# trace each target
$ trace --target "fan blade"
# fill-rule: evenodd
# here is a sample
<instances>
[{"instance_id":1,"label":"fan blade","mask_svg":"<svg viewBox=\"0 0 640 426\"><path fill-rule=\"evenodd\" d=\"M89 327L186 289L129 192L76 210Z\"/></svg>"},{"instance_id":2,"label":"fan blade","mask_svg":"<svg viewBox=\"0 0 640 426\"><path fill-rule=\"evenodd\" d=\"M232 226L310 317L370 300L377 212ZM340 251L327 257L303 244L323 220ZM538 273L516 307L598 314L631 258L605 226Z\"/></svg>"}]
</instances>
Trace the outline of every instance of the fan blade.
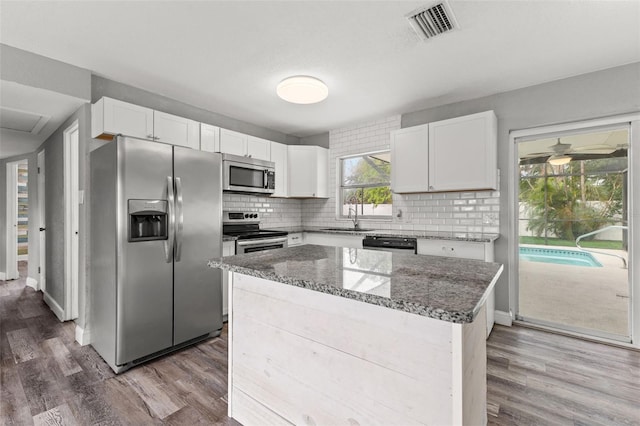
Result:
<instances>
[{"instance_id":1,"label":"fan blade","mask_svg":"<svg viewBox=\"0 0 640 426\"><path fill-rule=\"evenodd\" d=\"M539 152L537 153L531 153L519 156L521 157L519 158L530 158L547 157L554 154L554 152Z\"/></svg>"},{"instance_id":2,"label":"fan blade","mask_svg":"<svg viewBox=\"0 0 640 426\"><path fill-rule=\"evenodd\" d=\"M609 154L615 152L616 148L609 145L593 145L589 146L581 147L577 147L571 151L573 152L580 153L586 153Z\"/></svg>"}]
</instances>

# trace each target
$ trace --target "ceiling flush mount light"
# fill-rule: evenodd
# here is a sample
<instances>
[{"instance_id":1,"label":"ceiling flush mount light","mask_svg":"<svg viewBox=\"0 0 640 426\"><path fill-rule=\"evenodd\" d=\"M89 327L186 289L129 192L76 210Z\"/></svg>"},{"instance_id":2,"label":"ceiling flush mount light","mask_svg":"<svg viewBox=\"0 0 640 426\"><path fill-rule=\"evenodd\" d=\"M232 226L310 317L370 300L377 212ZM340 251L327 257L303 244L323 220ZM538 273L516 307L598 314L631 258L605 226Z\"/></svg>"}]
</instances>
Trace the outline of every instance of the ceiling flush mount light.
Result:
<instances>
[{"instance_id":1,"label":"ceiling flush mount light","mask_svg":"<svg viewBox=\"0 0 640 426\"><path fill-rule=\"evenodd\" d=\"M550 164L556 166L568 164L572 159L572 157L568 155L551 155L547 161Z\"/></svg>"},{"instance_id":2,"label":"ceiling flush mount light","mask_svg":"<svg viewBox=\"0 0 640 426\"><path fill-rule=\"evenodd\" d=\"M320 102L327 98L328 94L328 87L319 79L309 76L294 76L285 79L278 84L276 91L279 97L288 102L299 104L310 104Z\"/></svg>"}]
</instances>

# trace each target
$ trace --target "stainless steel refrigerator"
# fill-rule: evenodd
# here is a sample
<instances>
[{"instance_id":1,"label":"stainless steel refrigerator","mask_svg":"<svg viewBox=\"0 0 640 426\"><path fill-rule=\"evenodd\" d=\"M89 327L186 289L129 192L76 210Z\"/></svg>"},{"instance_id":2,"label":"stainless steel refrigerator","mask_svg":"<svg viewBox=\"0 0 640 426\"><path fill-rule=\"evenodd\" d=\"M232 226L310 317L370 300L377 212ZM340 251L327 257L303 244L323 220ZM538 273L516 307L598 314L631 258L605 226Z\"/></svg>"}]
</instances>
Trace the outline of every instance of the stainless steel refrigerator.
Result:
<instances>
[{"instance_id":1,"label":"stainless steel refrigerator","mask_svg":"<svg viewBox=\"0 0 640 426\"><path fill-rule=\"evenodd\" d=\"M120 372L149 359L220 333L222 328L222 272L207 266L208 259L221 256L222 176L221 155L139 139L119 136L111 142L93 151L90 157L90 328L92 345L116 373Z\"/></svg>"}]
</instances>

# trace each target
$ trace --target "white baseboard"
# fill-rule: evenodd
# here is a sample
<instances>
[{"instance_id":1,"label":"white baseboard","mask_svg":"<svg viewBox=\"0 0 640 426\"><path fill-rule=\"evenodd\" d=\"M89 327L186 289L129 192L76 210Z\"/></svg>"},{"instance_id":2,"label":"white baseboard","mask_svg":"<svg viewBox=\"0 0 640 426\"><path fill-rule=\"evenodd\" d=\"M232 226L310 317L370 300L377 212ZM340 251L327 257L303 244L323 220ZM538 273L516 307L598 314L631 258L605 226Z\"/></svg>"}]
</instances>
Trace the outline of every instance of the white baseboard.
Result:
<instances>
[{"instance_id":1,"label":"white baseboard","mask_svg":"<svg viewBox=\"0 0 640 426\"><path fill-rule=\"evenodd\" d=\"M0 280L5 281L6 281L6 276L5 272L0 272Z\"/></svg>"},{"instance_id":2,"label":"white baseboard","mask_svg":"<svg viewBox=\"0 0 640 426\"><path fill-rule=\"evenodd\" d=\"M507 326L512 326L512 317L510 312L495 310L495 314L494 319L496 324Z\"/></svg>"},{"instance_id":3,"label":"white baseboard","mask_svg":"<svg viewBox=\"0 0 640 426\"><path fill-rule=\"evenodd\" d=\"M82 347L91 343L90 335L90 331L86 329L84 329L76 324L75 331L75 339Z\"/></svg>"},{"instance_id":4,"label":"white baseboard","mask_svg":"<svg viewBox=\"0 0 640 426\"><path fill-rule=\"evenodd\" d=\"M27 277L26 281L26 285L32 288L37 291L39 290L38 282L37 280L30 277Z\"/></svg>"},{"instance_id":5,"label":"white baseboard","mask_svg":"<svg viewBox=\"0 0 640 426\"><path fill-rule=\"evenodd\" d=\"M54 313L58 319L62 322L64 321L64 311L60 305L45 291L44 293L43 291L43 298L45 302L50 308Z\"/></svg>"}]
</instances>

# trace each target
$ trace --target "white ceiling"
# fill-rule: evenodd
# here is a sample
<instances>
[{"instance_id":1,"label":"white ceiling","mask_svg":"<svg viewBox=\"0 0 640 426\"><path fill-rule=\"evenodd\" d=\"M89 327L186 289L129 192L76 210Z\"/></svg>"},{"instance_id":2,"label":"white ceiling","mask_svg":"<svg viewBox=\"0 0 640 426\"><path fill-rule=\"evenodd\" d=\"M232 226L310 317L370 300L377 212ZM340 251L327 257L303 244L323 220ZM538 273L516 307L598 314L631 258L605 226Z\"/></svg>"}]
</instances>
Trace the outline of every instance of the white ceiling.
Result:
<instances>
[{"instance_id":1,"label":"white ceiling","mask_svg":"<svg viewBox=\"0 0 640 426\"><path fill-rule=\"evenodd\" d=\"M0 159L22 154L32 152L40 145L74 112L85 102L77 98L46 90L6 81L0 81L0 114L8 113L8 117L0 119L3 125L8 124L15 128L11 122L15 118L12 113L21 112L27 116L33 114L44 118L44 123L42 127L37 126L33 132L29 132L0 128Z\"/></svg>"},{"instance_id":2,"label":"white ceiling","mask_svg":"<svg viewBox=\"0 0 640 426\"><path fill-rule=\"evenodd\" d=\"M433 4L431 0L419 1L257 1L210 1L120 2L116 1L62 2L1 1L0 42L94 71L99 75L173 98L208 110L293 135L308 136L362 121L477 97L640 61L640 1L449 1L461 29L423 42L416 36L404 16L418 7ZM275 85L286 76L308 73L327 82L330 91L328 99L317 105L291 105L276 97Z\"/></svg>"}]
</instances>

